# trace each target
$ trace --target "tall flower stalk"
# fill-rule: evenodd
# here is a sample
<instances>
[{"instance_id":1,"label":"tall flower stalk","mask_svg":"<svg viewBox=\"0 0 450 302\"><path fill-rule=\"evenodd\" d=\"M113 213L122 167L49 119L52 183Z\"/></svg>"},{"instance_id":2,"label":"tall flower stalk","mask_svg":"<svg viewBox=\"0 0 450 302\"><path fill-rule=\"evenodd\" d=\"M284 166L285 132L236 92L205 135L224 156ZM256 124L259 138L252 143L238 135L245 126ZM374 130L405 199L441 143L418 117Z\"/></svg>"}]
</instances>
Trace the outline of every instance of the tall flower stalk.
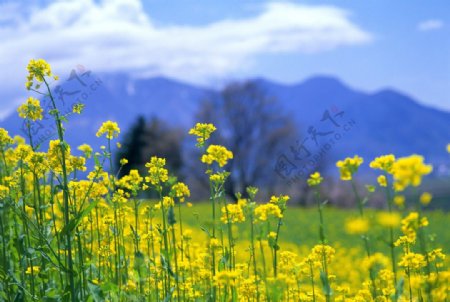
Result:
<instances>
[{"instance_id":1,"label":"tall flower stalk","mask_svg":"<svg viewBox=\"0 0 450 302\"><path fill-rule=\"evenodd\" d=\"M359 215L360 216L359 220L362 224L366 224L366 219L364 216L364 207L368 199L362 199L357 189L353 176L358 170L360 166L363 162L362 158L356 155L352 158L349 157L342 161L338 161L335 165L339 168L341 179L345 181L350 181L353 192L356 199ZM369 227L363 227L360 231L364 244L364 248L366 252L367 258L370 259L372 255L371 250L369 237L367 233ZM369 276L371 281L371 285L370 285L372 297L375 299L377 295L375 284L375 273L372 267L369 267Z\"/></svg>"},{"instance_id":2,"label":"tall flower stalk","mask_svg":"<svg viewBox=\"0 0 450 302\"><path fill-rule=\"evenodd\" d=\"M325 226L323 214L323 208L325 203L321 201L319 187L323 180L323 178L318 171L314 173L312 173L307 181L307 183L309 186L314 188L314 196L316 203L319 216L319 239L323 247L327 244L327 240L325 232ZM323 289L327 302L331 301L331 296L332 292L329 280L328 263L325 247L322 250L322 257L321 261L322 269L321 273L323 285Z\"/></svg>"}]
</instances>

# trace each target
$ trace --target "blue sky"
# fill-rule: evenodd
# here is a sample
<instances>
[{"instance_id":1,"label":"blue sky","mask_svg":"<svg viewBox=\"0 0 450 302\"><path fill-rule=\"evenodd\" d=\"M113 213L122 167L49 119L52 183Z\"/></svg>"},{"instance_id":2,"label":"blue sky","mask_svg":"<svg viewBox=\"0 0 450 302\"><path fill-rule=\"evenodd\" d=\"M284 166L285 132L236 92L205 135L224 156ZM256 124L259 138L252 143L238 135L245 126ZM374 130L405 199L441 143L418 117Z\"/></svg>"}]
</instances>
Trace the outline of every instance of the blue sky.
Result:
<instances>
[{"instance_id":1,"label":"blue sky","mask_svg":"<svg viewBox=\"0 0 450 302\"><path fill-rule=\"evenodd\" d=\"M318 74L334 75L355 88L371 91L392 87L402 91L431 106L450 110L450 1L426 1L352 0L332 1L273 1L151 0L145 1L133 0L23 1L0 1L0 38L3 42L0 48L0 67L4 71L0 77L3 84L0 93L0 116L12 110L23 98L24 67L30 58L42 57L48 60L61 75L80 63L97 72L125 72L136 77L163 75L194 83L206 85L218 85L232 79L252 77L264 77L284 83L295 83Z\"/></svg>"}]
</instances>

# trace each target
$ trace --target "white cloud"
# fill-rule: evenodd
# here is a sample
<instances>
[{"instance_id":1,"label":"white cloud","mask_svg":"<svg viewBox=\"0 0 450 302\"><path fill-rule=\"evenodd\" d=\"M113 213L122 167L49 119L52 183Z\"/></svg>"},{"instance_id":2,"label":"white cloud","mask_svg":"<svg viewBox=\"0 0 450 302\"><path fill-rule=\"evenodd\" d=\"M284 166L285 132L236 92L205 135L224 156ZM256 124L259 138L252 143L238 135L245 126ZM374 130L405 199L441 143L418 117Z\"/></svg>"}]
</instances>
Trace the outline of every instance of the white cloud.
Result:
<instances>
[{"instance_id":1,"label":"white cloud","mask_svg":"<svg viewBox=\"0 0 450 302\"><path fill-rule=\"evenodd\" d=\"M428 31L441 29L444 25L444 23L442 20L434 19L429 19L431 20L426 20L419 23L417 27L418 30L421 31Z\"/></svg>"},{"instance_id":2,"label":"white cloud","mask_svg":"<svg viewBox=\"0 0 450 302\"><path fill-rule=\"evenodd\" d=\"M17 83L22 83L25 76L25 66L30 58L46 58L58 72L66 72L78 64L82 64L97 72L123 71L142 76L161 74L190 81L203 81L211 77L221 77L249 66L255 55L267 53L284 53L289 52L312 53L330 50L341 46L365 44L372 40L371 34L363 30L349 20L349 12L333 6L308 6L289 3L268 3L258 15L244 19L228 19L202 26L156 26L144 11L139 0L80 0L78 1L56 1L44 7L28 9L26 15L19 9L8 8L9 19L15 22L0 24L0 39L2 43L0 50L0 81L12 88L18 88ZM0 5L0 16L4 14Z\"/></svg>"}]
</instances>

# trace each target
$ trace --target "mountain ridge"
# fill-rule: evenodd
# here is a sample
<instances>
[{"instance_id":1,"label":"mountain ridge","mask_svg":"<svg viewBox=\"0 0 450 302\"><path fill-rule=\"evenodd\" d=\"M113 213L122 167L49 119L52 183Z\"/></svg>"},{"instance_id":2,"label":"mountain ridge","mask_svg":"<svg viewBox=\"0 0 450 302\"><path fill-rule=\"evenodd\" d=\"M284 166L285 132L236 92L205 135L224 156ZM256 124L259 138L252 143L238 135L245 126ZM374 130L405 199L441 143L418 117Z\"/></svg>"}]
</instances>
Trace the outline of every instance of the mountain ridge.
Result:
<instances>
[{"instance_id":1,"label":"mountain ridge","mask_svg":"<svg viewBox=\"0 0 450 302\"><path fill-rule=\"evenodd\" d=\"M426 156L431 162L440 163L445 161L449 155L445 152L445 146L450 140L450 112L425 105L404 93L389 87L373 92L367 92L351 87L336 77L325 75L320 75L295 84L285 84L272 81L261 77L248 79L269 95L277 99L281 109L294 118L300 130L301 138L308 137L307 129L318 129L319 133L326 133L325 123L320 120L326 112L344 112L343 116L355 122L354 128L347 133L342 133L344 137L332 150L331 160L355 154L370 157L392 152L400 156L415 153L420 153ZM63 85L66 89L80 90L89 95L84 113L80 116L71 116L67 128L67 135L69 143L76 145L88 143L95 147L102 143L95 136L96 130L104 120L110 119L118 121L124 134L139 115L159 117L172 125L187 129L195 122L195 116L204 100L219 98L221 90L198 86L161 76L147 79L135 79L123 74L91 74L89 79L98 84L97 89L90 91L83 90L90 86ZM20 126L22 122L15 111L0 122L0 127L6 128L12 134L21 134ZM328 137L323 135L315 138L324 143ZM328 128L327 133L334 131L343 130L338 128Z\"/></svg>"}]
</instances>

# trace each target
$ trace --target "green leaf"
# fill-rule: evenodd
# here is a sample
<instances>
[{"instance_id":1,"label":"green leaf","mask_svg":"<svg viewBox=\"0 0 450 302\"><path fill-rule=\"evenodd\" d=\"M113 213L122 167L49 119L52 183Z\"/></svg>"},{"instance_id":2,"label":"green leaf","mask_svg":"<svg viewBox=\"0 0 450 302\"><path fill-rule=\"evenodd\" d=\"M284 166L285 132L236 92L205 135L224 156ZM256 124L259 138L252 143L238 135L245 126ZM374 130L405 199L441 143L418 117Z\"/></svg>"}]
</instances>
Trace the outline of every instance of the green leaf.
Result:
<instances>
[{"instance_id":1,"label":"green leaf","mask_svg":"<svg viewBox=\"0 0 450 302\"><path fill-rule=\"evenodd\" d=\"M88 283L88 287L89 291L96 302L101 302L105 301L105 298L102 289L97 285L89 281Z\"/></svg>"},{"instance_id":2,"label":"green leaf","mask_svg":"<svg viewBox=\"0 0 450 302\"><path fill-rule=\"evenodd\" d=\"M226 249L224 254L219 261L219 270L223 270L225 267L225 265L229 262L230 258L230 253L228 249Z\"/></svg>"},{"instance_id":3,"label":"green leaf","mask_svg":"<svg viewBox=\"0 0 450 302\"><path fill-rule=\"evenodd\" d=\"M208 235L208 237L211 237L211 233L209 231L205 226L201 226L200 229Z\"/></svg>"},{"instance_id":4,"label":"green leaf","mask_svg":"<svg viewBox=\"0 0 450 302\"><path fill-rule=\"evenodd\" d=\"M60 298L59 290L55 288L50 288L45 291L45 299L53 299L58 300L58 298Z\"/></svg>"},{"instance_id":5,"label":"green leaf","mask_svg":"<svg viewBox=\"0 0 450 302\"><path fill-rule=\"evenodd\" d=\"M169 292L169 294L168 292L164 300L162 301L165 302L169 302L171 299L173 293L175 289L176 288L172 287Z\"/></svg>"},{"instance_id":6,"label":"green leaf","mask_svg":"<svg viewBox=\"0 0 450 302\"><path fill-rule=\"evenodd\" d=\"M322 284L322 288L324 295L329 296L333 295L332 294L332 291L327 276L324 271L321 270L320 273L320 277Z\"/></svg>"},{"instance_id":7,"label":"green leaf","mask_svg":"<svg viewBox=\"0 0 450 302\"><path fill-rule=\"evenodd\" d=\"M95 153L93 157L95 164L96 167L100 167L102 166L99 160L97 155Z\"/></svg>"},{"instance_id":8,"label":"green leaf","mask_svg":"<svg viewBox=\"0 0 450 302\"><path fill-rule=\"evenodd\" d=\"M402 276L397 283L396 288L396 294L394 296L394 301L397 301L403 294L404 283L404 279Z\"/></svg>"},{"instance_id":9,"label":"green leaf","mask_svg":"<svg viewBox=\"0 0 450 302\"><path fill-rule=\"evenodd\" d=\"M167 213L168 220L168 224L170 225L174 225L176 222L175 216L174 209L173 207L169 207L168 214Z\"/></svg>"},{"instance_id":10,"label":"green leaf","mask_svg":"<svg viewBox=\"0 0 450 302\"><path fill-rule=\"evenodd\" d=\"M140 252L139 251L135 253L134 264L134 268L136 271L140 271L140 270L145 264L145 262L144 255Z\"/></svg>"},{"instance_id":11,"label":"green leaf","mask_svg":"<svg viewBox=\"0 0 450 302\"><path fill-rule=\"evenodd\" d=\"M59 192L63 190L63 186L59 184L53 187L53 195L55 195Z\"/></svg>"},{"instance_id":12,"label":"green leaf","mask_svg":"<svg viewBox=\"0 0 450 302\"><path fill-rule=\"evenodd\" d=\"M69 224L64 226L60 233L61 236L65 236L72 233L75 228L79 225L83 218L89 214L94 207L98 204L99 200L98 200L88 204L90 205L78 213L78 215L69 222Z\"/></svg>"},{"instance_id":13,"label":"green leaf","mask_svg":"<svg viewBox=\"0 0 450 302\"><path fill-rule=\"evenodd\" d=\"M167 271L171 277L172 276L174 279L178 279L179 278L173 271L171 267L169 262L167 261L165 256L161 254L160 256L161 262L163 269Z\"/></svg>"}]
</instances>

